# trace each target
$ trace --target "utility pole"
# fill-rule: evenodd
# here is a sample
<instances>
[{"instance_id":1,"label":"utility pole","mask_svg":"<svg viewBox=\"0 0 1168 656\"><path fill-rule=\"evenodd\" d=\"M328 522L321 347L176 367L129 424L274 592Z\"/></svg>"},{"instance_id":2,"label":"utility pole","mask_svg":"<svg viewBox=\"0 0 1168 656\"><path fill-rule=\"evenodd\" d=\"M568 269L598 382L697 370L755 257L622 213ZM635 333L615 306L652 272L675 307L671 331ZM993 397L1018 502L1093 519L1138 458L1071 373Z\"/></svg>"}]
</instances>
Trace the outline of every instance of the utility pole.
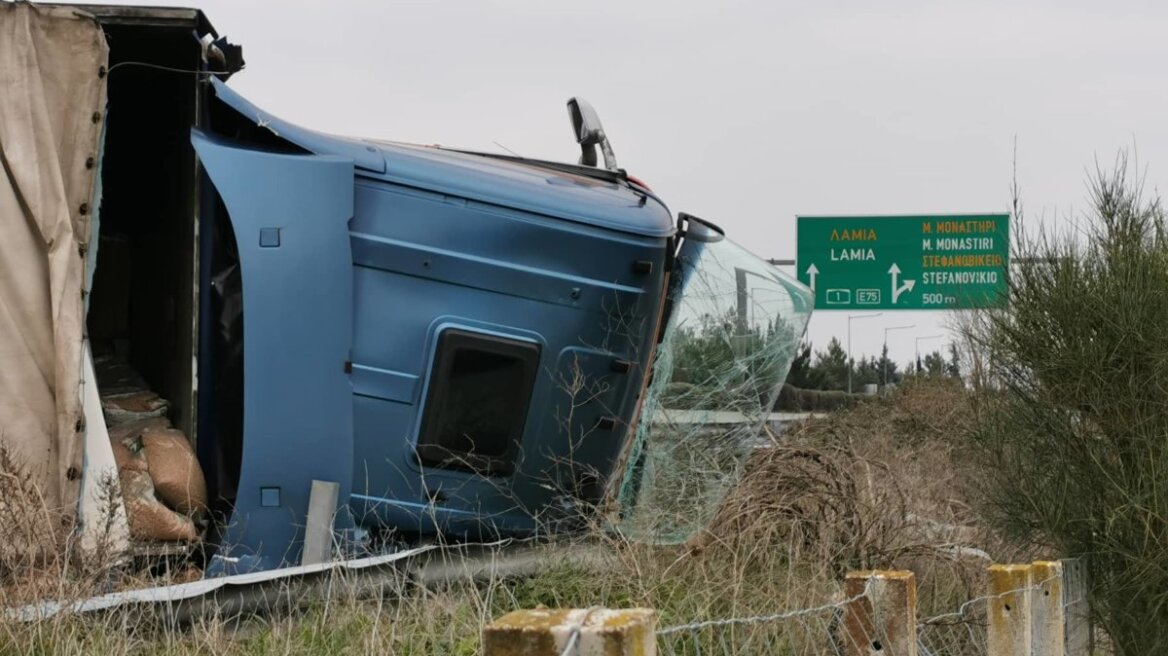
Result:
<instances>
[{"instance_id":1,"label":"utility pole","mask_svg":"<svg viewBox=\"0 0 1168 656\"><path fill-rule=\"evenodd\" d=\"M887 387L888 381L888 366L887 349L888 333L892 331L910 329L915 328L915 324L911 325L888 327L884 328L884 335L882 359L882 384Z\"/></svg>"},{"instance_id":2,"label":"utility pole","mask_svg":"<svg viewBox=\"0 0 1168 656\"><path fill-rule=\"evenodd\" d=\"M853 392L852 385L852 374L853 362L851 348L851 323L853 319L857 319L872 318L882 316L882 313L869 313L871 314L853 315L848 315L847 321L847 390L849 394Z\"/></svg>"},{"instance_id":3,"label":"utility pole","mask_svg":"<svg viewBox=\"0 0 1168 656\"><path fill-rule=\"evenodd\" d=\"M918 375L921 371L919 349L919 341L942 338L946 336L942 334L937 334L933 335L918 337L916 338L914 351L915 353L916 367Z\"/></svg>"}]
</instances>

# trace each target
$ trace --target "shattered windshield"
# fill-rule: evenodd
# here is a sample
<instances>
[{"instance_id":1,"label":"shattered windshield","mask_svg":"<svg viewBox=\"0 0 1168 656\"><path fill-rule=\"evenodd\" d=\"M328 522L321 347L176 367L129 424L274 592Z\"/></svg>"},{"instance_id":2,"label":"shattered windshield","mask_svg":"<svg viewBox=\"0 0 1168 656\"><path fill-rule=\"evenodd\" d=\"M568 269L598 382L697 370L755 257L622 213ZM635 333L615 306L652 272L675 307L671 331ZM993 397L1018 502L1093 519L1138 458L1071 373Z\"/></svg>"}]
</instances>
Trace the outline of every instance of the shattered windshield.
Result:
<instances>
[{"instance_id":1,"label":"shattered windshield","mask_svg":"<svg viewBox=\"0 0 1168 656\"><path fill-rule=\"evenodd\" d=\"M737 481L748 456L767 441L763 432L813 309L812 292L734 242L724 239L715 242L686 241L679 255L671 297L674 307L657 353L653 378L618 494L621 530L634 539L663 543L684 542L707 524L728 491Z\"/></svg>"}]
</instances>

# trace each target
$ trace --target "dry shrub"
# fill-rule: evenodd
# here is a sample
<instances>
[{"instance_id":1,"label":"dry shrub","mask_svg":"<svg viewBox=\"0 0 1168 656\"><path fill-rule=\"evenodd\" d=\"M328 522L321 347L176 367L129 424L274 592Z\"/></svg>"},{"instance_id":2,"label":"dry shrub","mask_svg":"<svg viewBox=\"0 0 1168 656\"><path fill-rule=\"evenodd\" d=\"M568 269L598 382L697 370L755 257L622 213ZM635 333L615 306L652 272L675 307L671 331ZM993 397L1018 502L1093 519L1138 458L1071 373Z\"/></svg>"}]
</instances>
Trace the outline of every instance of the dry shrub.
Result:
<instances>
[{"instance_id":1,"label":"dry shrub","mask_svg":"<svg viewBox=\"0 0 1168 656\"><path fill-rule=\"evenodd\" d=\"M62 513L48 505L30 473L5 446L0 445L0 531L3 535L0 539L0 587L6 586L34 571L52 571L58 569L65 530Z\"/></svg>"},{"instance_id":2,"label":"dry shrub","mask_svg":"<svg viewBox=\"0 0 1168 656\"><path fill-rule=\"evenodd\" d=\"M1020 555L978 523L972 473L965 465L963 437L973 427L973 414L967 392L957 380L934 378L909 382L892 394L825 417L809 419L755 454L748 464L742 481L729 495L711 525L693 545L702 550L750 551L764 558L779 552L796 562L829 564L836 577L855 569L910 568L918 574L923 614L952 610L952 605L981 593L984 570L990 559L1006 562Z\"/></svg>"},{"instance_id":3,"label":"dry shrub","mask_svg":"<svg viewBox=\"0 0 1168 656\"><path fill-rule=\"evenodd\" d=\"M83 598L96 593L108 582L118 566L125 563L122 555L114 552L114 522L116 505L121 503L116 480L111 475L98 481L100 512L94 519L100 527L90 548L83 549L73 530L72 515L48 503L31 473L8 449L0 444L0 608L53 599L62 600Z\"/></svg>"}]
</instances>

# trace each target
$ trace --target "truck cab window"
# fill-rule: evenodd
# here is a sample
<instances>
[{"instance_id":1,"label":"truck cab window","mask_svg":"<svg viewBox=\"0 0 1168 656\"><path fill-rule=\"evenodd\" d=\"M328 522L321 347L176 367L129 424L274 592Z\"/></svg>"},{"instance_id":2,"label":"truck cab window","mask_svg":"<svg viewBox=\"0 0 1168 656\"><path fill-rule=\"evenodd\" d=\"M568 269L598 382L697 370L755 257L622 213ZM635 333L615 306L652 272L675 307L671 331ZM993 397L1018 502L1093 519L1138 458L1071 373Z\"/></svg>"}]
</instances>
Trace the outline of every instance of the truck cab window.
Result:
<instances>
[{"instance_id":1,"label":"truck cab window","mask_svg":"<svg viewBox=\"0 0 1168 656\"><path fill-rule=\"evenodd\" d=\"M540 346L534 343L449 328L441 334L431 375L417 447L418 456L425 465L468 470L481 474L506 475L512 471L522 438L540 354Z\"/></svg>"}]
</instances>

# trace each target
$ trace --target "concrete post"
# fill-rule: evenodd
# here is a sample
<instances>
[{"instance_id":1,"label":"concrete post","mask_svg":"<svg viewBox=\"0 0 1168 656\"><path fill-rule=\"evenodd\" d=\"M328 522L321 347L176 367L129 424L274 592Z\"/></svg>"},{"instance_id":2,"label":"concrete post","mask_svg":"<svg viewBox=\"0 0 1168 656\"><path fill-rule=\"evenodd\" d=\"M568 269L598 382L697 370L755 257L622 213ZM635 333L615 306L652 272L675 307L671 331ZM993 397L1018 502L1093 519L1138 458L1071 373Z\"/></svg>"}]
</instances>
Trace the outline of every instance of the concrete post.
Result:
<instances>
[{"instance_id":1,"label":"concrete post","mask_svg":"<svg viewBox=\"0 0 1168 656\"><path fill-rule=\"evenodd\" d=\"M1060 561L1063 575L1062 588L1062 604L1064 615L1065 656L1089 656L1093 648L1093 637L1090 616L1088 581L1086 563L1081 559L1065 559Z\"/></svg>"},{"instance_id":2,"label":"concrete post","mask_svg":"<svg viewBox=\"0 0 1168 656\"><path fill-rule=\"evenodd\" d=\"M1030 587L1032 582L1032 565L990 565L989 570L989 583L987 616L988 620L987 639L987 656L1030 656L1032 636Z\"/></svg>"},{"instance_id":3,"label":"concrete post","mask_svg":"<svg viewBox=\"0 0 1168 656\"><path fill-rule=\"evenodd\" d=\"M578 630L575 649L569 652L569 656L656 656L656 613L650 609L633 609L621 610L593 609L554 610L541 608L532 610L518 610L507 614L482 629L482 656L561 656L574 632Z\"/></svg>"},{"instance_id":4,"label":"concrete post","mask_svg":"<svg viewBox=\"0 0 1168 656\"><path fill-rule=\"evenodd\" d=\"M1066 651L1063 579L1063 564L1058 561L1037 561L1031 564L1032 586L1030 592L1031 624L1031 656L1066 656Z\"/></svg>"},{"instance_id":5,"label":"concrete post","mask_svg":"<svg viewBox=\"0 0 1168 656\"><path fill-rule=\"evenodd\" d=\"M843 648L845 656L869 656L874 653L883 656L917 656L916 594L914 573L908 571L865 571L847 573L845 580L845 593L849 599L854 598L844 609L843 636Z\"/></svg>"}]
</instances>

